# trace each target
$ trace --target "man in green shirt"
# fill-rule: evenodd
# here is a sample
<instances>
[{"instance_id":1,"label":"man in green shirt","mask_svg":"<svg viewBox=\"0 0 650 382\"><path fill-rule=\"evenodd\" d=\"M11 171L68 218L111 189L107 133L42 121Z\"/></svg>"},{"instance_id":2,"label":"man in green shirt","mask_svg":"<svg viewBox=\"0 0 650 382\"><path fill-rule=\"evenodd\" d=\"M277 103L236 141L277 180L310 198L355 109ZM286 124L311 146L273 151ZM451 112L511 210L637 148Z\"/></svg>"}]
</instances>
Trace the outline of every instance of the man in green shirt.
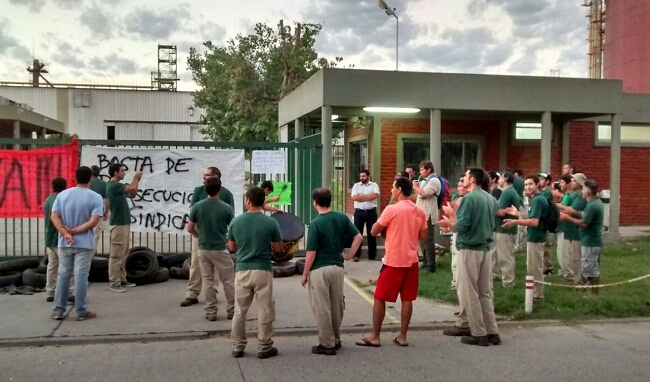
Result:
<instances>
[{"instance_id":1,"label":"man in green shirt","mask_svg":"<svg viewBox=\"0 0 650 382\"><path fill-rule=\"evenodd\" d=\"M567 222L560 221L556 232L557 240L557 248L556 252L558 263L560 267L558 275L563 278L569 281L574 281L574 275L569 262L569 256L570 254L567 240L565 240L565 231ZM567 206L570 204L571 180L571 176L567 174L563 174L553 192L554 198L559 198L558 209L561 206Z\"/></svg>"},{"instance_id":2,"label":"man in green shirt","mask_svg":"<svg viewBox=\"0 0 650 382\"><path fill-rule=\"evenodd\" d=\"M541 172L537 174L540 180L539 188L540 194L546 198L549 204L553 204L554 200L552 189L552 178L550 174ZM552 243L552 236L554 236L554 232L547 232L547 241L544 246L544 274L546 275L554 273L554 269L552 261L551 251Z\"/></svg>"},{"instance_id":3,"label":"man in green shirt","mask_svg":"<svg viewBox=\"0 0 650 382\"><path fill-rule=\"evenodd\" d=\"M569 221L564 221L564 239L566 243L565 247L568 248L568 258L569 267L574 277L574 284L583 284L582 271L580 235L579 226ZM586 202L582 195L583 186L587 179L583 173L577 173L572 176L570 184L572 192L569 195L569 199L564 199L564 202L558 205L559 210L565 214L572 215L585 210Z\"/></svg>"},{"instance_id":4,"label":"man in green shirt","mask_svg":"<svg viewBox=\"0 0 650 382\"><path fill-rule=\"evenodd\" d=\"M142 176L142 172L138 171L134 174L133 181L129 184L119 182L124 179L126 171L126 166L118 163L114 163L109 166L109 171L110 181L107 183L106 190L105 210L110 209L110 216L111 250L109 258L109 274L110 290L117 293L126 292L126 288L135 287L135 284L131 283L126 280L126 271L124 267L129 250L131 217L130 210L127 198L134 198L137 193L140 180Z\"/></svg>"},{"instance_id":5,"label":"man in green shirt","mask_svg":"<svg viewBox=\"0 0 650 382\"><path fill-rule=\"evenodd\" d=\"M187 307L198 303L198 296L200 295L202 287L202 281L200 263L198 259L199 250L198 239L193 236L191 243L191 249L190 272L189 279L186 288L186 297L180 304L181 307ZM195 187L190 202L190 208L208 197L205 187L206 182L212 178L216 178L221 179L222 172L216 167L206 167L203 172L203 185ZM226 188L222 186L219 195L219 199L229 205L234 209L235 208L233 194Z\"/></svg>"},{"instance_id":6,"label":"man in green shirt","mask_svg":"<svg viewBox=\"0 0 650 382\"><path fill-rule=\"evenodd\" d=\"M447 207L445 211L447 215L438 223L442 226L450 228L458 233L456 245L458 252L457 266L458 270L457 290L461 310L455 325L443 331L443 335L456 336L463 336L461 342L466 344L484 346L501 344L501 340L499 336L493 305L492 260L489 249L493 238L497 205L495 198L483 189L488 187L489 178L484 170L478 167L470 167L465 174L463 187L469 190L456 212L451 208Z\"/></svg>"},{"instance_id":7,"label":"man in green shirt","mask_svg":"<svg viewBox=\"0 0 650 382\"><path fill-rule=\"evenodd\" d=\"M282 239L279 226L276 220L264 214L262 209L265 197L264 191L258 187L254 187L246 193L245 198L246 212L233 219L228 230L227 243L230 252L237 252L237 260L235 268L235 310L232 324L231 341L233 348L232 355L236 358L243 357L247 342L246 331L246 316L251 303L255 299L258 312L258 358L264 359L278 355L278 350L273 345L273 323L275 316L273 297L273 273L271 251L280 249L282 245Z\"/></svg>"},{"instance_id":8,"label":"man in green shirt","mask_svg":"<svg viewBox=\"0 0 650 382\"><path fill-rule=\"evenodd\" d=\"M90 187L91 190L99 194L103 199L106 205L106 189L107 183L100 178L100 169L98 165L94 165L90 167L92 173L92 177ZM102 238L102 232L107 230L108 209L105 209L103 218L100 222L95 228L95 240L98 249L103 241Z\"/></svg>"},{"instance_id":9,"label":"man in green shirt","mask_svg":"<svg viewBox=\"0 0 650 382\"><path fill-rule=\"evenodd\" d=\"M603 204L598 196L598 186L595 180L585 180L582 192L583 197L586 201L586 205L582 212L577 211L570 213L563 213L559 216L561 220L571 222L579 226L580 230L581 257L582 263L582 276L589 285L598 285L600 276L600 259L603 247L603 238L602 234L603 228L604 211ZM591 288L592 294L598 294L598 288Z\"/></svg>"},{"instance_id":10,"label":"man in green shirt","mask_svg":"<svg viewBox=\"0 0 650 382\"><path fill-rule=\"evenodd\" d=\"M343 242L341 238L345 236L354 238L345 260L351 260L361 244L363 238L356 227L346 215L331 210L331 191L325 188L316 188L312 194L313 204L318 213L317 217L310 223L305 264L301 284L308 287L310 303L315 316L319 333L319 344L311 349L313 354L335 355L340 346L340 327L342 320L345 306L343 292L344 282L343 255Z\"/></svg>"},{"instance_id":11,"label":"man in green shirt","mask_svg":"<svg viewBox=\"0 0 650 382\"><path fill-rule=\"evenodd\" d=\"M203 282L205 286L205 318L211 321L217 321L217 292L218 282L222 283L227 303L227 318L232 319L234 312L234 301L235 297L234 284L234 265L231 257L226 248L226 237L228 226L234 217L234 209L223 201L219 200L218 196L221 189L221 182L219 178L213 177L207 180L205 187L208 197L194 205L191 210L187 230L193 237L198 238L199 255L198 256Z\"/></svg>"},{"instance_id":12,"label":"man in green shirt","mask_svg":"<svg viewBox=\"0 0 650 382\"><path fill-rule=\"evenodd\" d=\"M544 244L547 240L547 235L541 224L541 220L548 212L549 205L547 200L539 191L539 177L533 173L525 177L525 190L530 202L530 206L528 218L520 219L504 219L503 228L507 229L518 225L527 227L527 274L533 276L534 280L539 281L544 281L544 275L543 261L544 251ZM533 293L535 299L544 299L544 285L539 283L535 283ZM517 208L511 208L506 212L511 215L518 215Z\"/></svg>"},{"instance_id":13,"label":"man in green shirt","mask_svg":"<svg viewBox=\"0 0 650 382\"><path fill-rule=\"evenodd\" d=\"M58 194L67 188L67 180L61 177L57 177L52 180L51 184L53 193L44 201L45 241L45 245L47 252L48 260L46 276L46 284L45 289L47 302L53 302L58 275L59 258L58 257L58 231L51 220L52 208ZM72 275L70 285L70 290L74 291L74 278ZM74 293L69 293L70 299L74 300Z\"/></svg>"},{"instance_id":14,"label":"man in green shirt","mask_svg":"<svg viewBox=\"0 0 650 382\"><path fill-rule=\"evenodd\" d=\"M515 266L514 243L517 232L517 227L505 228L503 226L505 219L516 219L519 215L511 215L506 212L513 206L519 211L523 203L521 198L513 186L515 178L513 173L505 171L500 181L500 186L502 190L501 196L498 201L496 232L498 266L500 271L503 288L514 288L515 284Z\"/></svg>"}]
</instances>

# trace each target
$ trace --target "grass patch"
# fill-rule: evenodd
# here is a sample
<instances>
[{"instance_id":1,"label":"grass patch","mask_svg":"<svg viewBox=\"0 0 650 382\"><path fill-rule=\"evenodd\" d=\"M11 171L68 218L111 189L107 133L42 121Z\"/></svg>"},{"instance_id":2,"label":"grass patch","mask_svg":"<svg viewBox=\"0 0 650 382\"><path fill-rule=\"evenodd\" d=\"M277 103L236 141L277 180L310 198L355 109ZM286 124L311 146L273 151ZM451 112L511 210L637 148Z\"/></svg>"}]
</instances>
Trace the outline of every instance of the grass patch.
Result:
<instances>
[{"instance_id":1,"label":"grass patch","mask_svg":"<svg viewBox=\"0 0 650 382\"><path fill-rule=\"evenodd\" d=\"M526 269L526 256L525 251L516 253L516 279L517 285L515 289L503 289L499 281L495 281L494 294L495 311L497 315L506 316L516 320L525 319L557 319L565 321L574 321L599 318L615 318L649 316L649 311L646 305L650 297L648 280L644 280L617 286L601 288L599 296L593 296L567 288L545 286L545 300L535 305L533 313L527 316L524 312L524 292ZM601 284L630 280L650 273L650 241L610 244L606 245L601 260ZM420 274L419 289L420 296L458 305L456 293L450 290L451 278L451 256L448 254L440 259L437 271L433 274L423 272ZM545 281L556 283L567 283L556 275L546 276ZM554 269L559 269L554 247L553 253Z\"/></svg>"}]
</instances>

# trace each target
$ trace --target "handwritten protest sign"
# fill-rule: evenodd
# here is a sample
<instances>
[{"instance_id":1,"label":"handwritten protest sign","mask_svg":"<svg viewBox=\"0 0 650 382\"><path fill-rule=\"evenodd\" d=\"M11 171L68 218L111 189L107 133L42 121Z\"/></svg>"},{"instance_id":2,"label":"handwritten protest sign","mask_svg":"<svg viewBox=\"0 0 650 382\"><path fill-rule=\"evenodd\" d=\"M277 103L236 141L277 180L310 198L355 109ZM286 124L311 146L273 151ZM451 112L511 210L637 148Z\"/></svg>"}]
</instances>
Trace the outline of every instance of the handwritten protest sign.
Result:
<instances>
[{"instance_id":1,"label":"handwritten protest sign","mask_svg":"<svg viewBox=\"0 0 650 382\"><path fill-rule=\"evenodd\" d=\"M74 139L70 144L33 150L0 150L0 218L34 218L43 216L43 204L45 200L51 193L51 181L58 176L66 178L68 186L73 186L75 182L74 172L78 166L78 143Z\"/></svg>"},{"instance_id":2,"label":"handwritten protest sign","mask_svg":"<svg viewBox=\"0 0 650 382\"><path fill-rule=\"evenodd\" d=\"M279 195L279 200L276 202L271 202L267 204L272 205L292 205L291 196L291 182L273 182L274 191L265 197L268 199ZM261 187L261 182L257 185Z\"/></svg>"},{"instance_id":3,"label":"handwritten protest sign","mask_svg":"<svg viewBox=\"0 0 650 382\"><path fill-rule=\"evenodd\" d=\"M135 171L142 171L143 175L136 198L130 199L131 209L131 230L143 232L168 232L186 234L186 226L189 215L191 198L194 188L202 184L202 174L205 167L216 166L222 171L222 185L233 193L235 204L235 214L241 214L243 207L244 163L244 150L172 149L112 148L105 147L83 147L80 163L88 166L99 165L103 179L108 181L108 167L113 163L121 163L127 167L127 177L123 182L130 182Z\"/></svg>"},{"instance_id":4,"label":"handwritten protest sign","mask_svg":"<svg viewBox=\"0 0 650 382\"><path fill-rule=\"evenodd\" d=\"M251 163L251 172L255 174L285 174L286 172L285 164L286 152L282 150L255 150L252 152Z\"/></svg>"}]
</instances>

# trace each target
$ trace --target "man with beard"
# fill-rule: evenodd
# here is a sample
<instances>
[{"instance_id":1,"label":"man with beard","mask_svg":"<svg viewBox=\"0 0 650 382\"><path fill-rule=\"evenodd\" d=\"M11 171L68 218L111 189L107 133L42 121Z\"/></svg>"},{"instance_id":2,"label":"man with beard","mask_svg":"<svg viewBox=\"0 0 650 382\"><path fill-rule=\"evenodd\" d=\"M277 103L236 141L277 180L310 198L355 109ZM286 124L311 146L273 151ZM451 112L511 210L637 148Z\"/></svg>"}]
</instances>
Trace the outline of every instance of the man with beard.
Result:
<instances>
[{"instance_id":1,"label":"man with beard","mask_svg":"<svg viewBox=\"0 0 650 382\"><path fill-rule=\"evenodd\" d=\"M370 234L372 227L377 220L377 199L380 193L379 186L374 182L370 181L370 172L366 169L362 169L359 175L360 182L354 184L351 193L351 197L354 202L354 224L361 234L363 235L364 225L366 229L368 246L368 256L369 260L375 260L377 251L376 238ZM359 260L361 248L354 254L354 262Z\"/></svg>"}]
</instances>

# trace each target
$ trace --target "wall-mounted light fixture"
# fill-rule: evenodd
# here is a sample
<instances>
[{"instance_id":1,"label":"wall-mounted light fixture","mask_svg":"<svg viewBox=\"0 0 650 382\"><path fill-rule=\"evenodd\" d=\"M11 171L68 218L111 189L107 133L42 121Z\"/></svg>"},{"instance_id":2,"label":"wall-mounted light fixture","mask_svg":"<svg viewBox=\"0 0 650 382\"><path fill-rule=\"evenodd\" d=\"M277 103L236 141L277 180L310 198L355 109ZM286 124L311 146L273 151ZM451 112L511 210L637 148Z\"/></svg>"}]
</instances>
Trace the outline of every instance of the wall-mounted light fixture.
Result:
<instances>
[{"instance_id":1,"label":"wall-mounted light fixture","mask_svg":"<svg viewBox=\"0 0 650 382\"><path fill-rule=\"evenodd\" d=\"M417 108L410 108L390 107L364 107L363 110L368 112L391 113L417 113L421 110Z\"/></svg>"},{"instance_id":2,"label":"wall-mounted light fixture","mask_svg":"<svg viewBox=\"0 0 650 382\"><path fill-rule=\"evenodd\" d=\"M188 109L189 115L192 116L194 115L194 107L192 106L191 105Z\"/></svg>"}]
</instances>

